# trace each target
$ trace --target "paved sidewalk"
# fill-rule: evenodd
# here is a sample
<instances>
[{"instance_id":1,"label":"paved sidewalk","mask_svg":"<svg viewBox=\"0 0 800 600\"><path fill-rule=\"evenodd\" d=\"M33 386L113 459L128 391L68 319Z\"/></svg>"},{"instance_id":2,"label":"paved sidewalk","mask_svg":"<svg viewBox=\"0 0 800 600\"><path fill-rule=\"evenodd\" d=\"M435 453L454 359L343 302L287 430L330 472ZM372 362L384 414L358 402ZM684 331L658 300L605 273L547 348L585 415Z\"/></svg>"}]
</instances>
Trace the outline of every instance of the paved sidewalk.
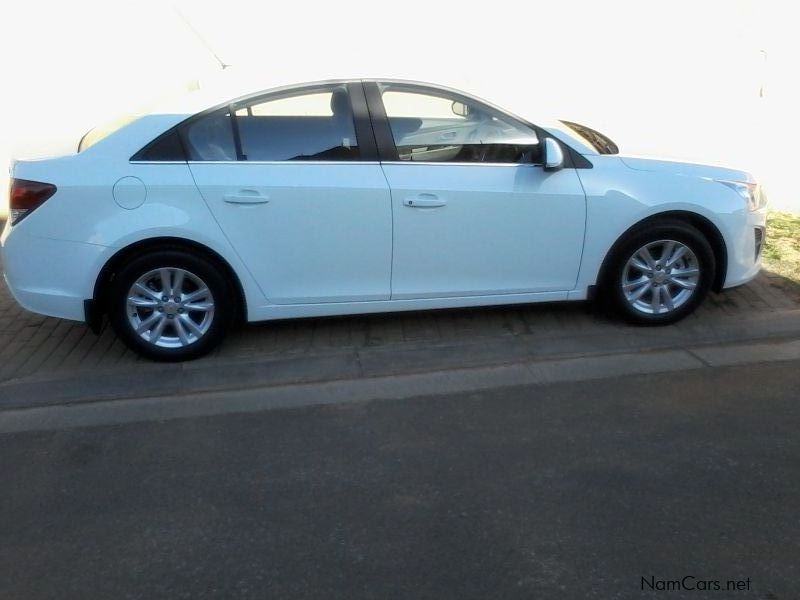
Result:
<instances>
[{"instance_id":1,"label":"paved sidewalk","mask_svg":"<svg viewBox=\"0 0 800 600\"><path fill-rule=\"evenodd\" d=\"M800 291L785 280L764 272L757 280L746 286L711 296L695 314L677 325L658 329L634 327L596 315L586 303L571 303L301 320L254 324L232 332L225 344L212 355L190 364L192 370L205 369L217 373L230 371L229 382L235 380L238 365L268 362L278 367L276 361L308 358L308 364L323 374L362 365L348 363L370 357L379 362L397 362L397 368L420 369L432 355L424 349L438 348L435 359L441 362L443 354L451 353L456 367L474 357L487 363L501 355L503 347L523 347L528 354L537 345L557 348L568 339L571 353L578 353L582 339L590 350L602 350L609 340L644 339L639 347L648 348L648 341L668 340L675 346L703 342L703 334L757 320L750 329L759 329L758 320L773 315L779 334L781 314L800 311ZM91 371L93 381L108 373L127 372L131 376L176 370L141 359L125 348L108 327L97 337L81 323L43 317L24 311L14 302L4 284L0 286L0 382L42 380L84 376ZM722 341L712 336L705 343Z\"/></svg>"}]
</instances>

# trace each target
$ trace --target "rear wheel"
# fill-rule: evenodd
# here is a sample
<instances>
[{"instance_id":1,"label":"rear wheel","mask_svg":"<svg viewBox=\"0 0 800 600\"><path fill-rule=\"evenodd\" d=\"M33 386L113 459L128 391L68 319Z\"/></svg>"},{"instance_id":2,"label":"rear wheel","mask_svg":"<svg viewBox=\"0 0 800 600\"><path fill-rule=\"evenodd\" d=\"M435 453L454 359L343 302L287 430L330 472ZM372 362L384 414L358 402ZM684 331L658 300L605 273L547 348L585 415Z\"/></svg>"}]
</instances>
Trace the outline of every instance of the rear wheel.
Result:
<instances>
[{"instance_id":1,"label":"rear wheel","mask_svg":"<svg viewBox=\"0 0 800 600\"><path fill-rule=\"evenodd\" d=\"M606 295L618 311L628 320L635 323L656 325L672 323L690 314L702 301L707 294L714 277L715 265L713 251L704 236L692 226L679 222L664 222L652 225L631 235L614 254L604 285Z\"/></svg>"},{"instance_id":2,"label":"rear wheel","mask_svg":"<svg viewBox=\"0 0 800 600\"><path fill-rule=\"evenodd\" d=\"M231 323L233 307L231 300L234 296L231 287L222 274L211 263L184 252L174 250L149 254L134 260L123 268L114 279L110 293L108 310L111 323L118 335L139 354L155 360L168 361L189 360L206 354L222 341Z\"/></svg>"}]
</instances>

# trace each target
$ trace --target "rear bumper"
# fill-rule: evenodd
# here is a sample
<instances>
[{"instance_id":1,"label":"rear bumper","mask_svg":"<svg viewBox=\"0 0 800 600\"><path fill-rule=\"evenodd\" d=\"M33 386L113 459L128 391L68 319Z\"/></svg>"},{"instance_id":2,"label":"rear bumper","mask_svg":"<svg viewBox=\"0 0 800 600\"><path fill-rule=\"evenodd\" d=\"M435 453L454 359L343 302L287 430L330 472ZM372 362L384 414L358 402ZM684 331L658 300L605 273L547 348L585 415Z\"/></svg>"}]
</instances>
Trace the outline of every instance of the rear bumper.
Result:
<instances>
[{"instance_id":1,"label":"rear bumper","mask_svg":"<svg viewBox=\"0 0 800 600\"><path fill-rule=\"evenodd\" d=\"M12 283L8 275L4 273L4 279L14 299L25 309L43 315L78 321L84 321L85 317L83 313L83 299L52 291L30 290Z\"/></svg>"},{"instance_id":2,"label":"rear bumper","mask_svg":"<svg viewBox=\"0 0 800 600\"><path fill-rule=\"evenodd\" d=\"M6 229L0 241L5 281L12 295L21 306L30 311L49 316L79 321L87 321L84 300L93 298L95 277L109 249L103 246L28 236L23 231Z\"/></svg>"}]
</instances>

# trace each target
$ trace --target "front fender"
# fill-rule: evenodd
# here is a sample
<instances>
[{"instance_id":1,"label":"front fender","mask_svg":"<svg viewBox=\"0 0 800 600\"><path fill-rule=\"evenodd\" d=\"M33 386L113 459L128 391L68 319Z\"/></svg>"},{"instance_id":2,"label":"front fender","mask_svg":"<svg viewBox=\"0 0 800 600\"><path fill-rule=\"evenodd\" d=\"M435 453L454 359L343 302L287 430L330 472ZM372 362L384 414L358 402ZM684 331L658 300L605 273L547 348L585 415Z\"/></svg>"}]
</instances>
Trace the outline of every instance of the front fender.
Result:
<instances>
[{"instance_id":1,"label":"front fender","mask_svg":"<svg viewBox=\"0 0 800 600\"><path fill-rule=\"evenodd\" d=\"M715 181L699 177L660 172L639 171L627 168L616 156L593 157L594 169L578 170L587 198L587 223L583 257L576 290L580 291L596 284L606 257L615 244L635 225L660 214L681 212L702 217L718 231L728 253L742 244L742 235L749 218L747 207L736 193Z\"/></svg>"}]
</instances>

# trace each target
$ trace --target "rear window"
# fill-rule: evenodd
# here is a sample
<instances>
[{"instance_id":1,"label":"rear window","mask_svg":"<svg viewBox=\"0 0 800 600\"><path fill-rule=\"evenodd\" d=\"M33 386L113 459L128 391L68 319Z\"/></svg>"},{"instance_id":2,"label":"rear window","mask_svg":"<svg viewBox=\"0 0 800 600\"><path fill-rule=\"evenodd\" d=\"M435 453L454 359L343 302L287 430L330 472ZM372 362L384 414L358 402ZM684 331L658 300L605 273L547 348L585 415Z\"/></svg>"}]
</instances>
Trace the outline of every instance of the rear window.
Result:
<instances>
[{"instance_id":1,"label":"rear window","mask_svg":"<svg viewBox=\"0 0 800 600\"><path fill-rule=\"evenodd\" d=\"M118 118L106 124L94 128L87 132L80 140L77 152L81 152L92 146L134 121L140 117L140 115L134 114L128 114Z\"/></svg>"},{"instance_id":2,"label":"rear window","mask_svg":"<svg viewBox=\"0 0 800 600\"><path fill-rule=\"evenodd\" d=\"M194 161L237 161L237 155L229 109L224 109L205 116L190 123L183 128L184 139L188 153L188 159Z\"/></svg>"},{"instance_id":3,"label":"rear window","mask_svg":"<svg viewBox=\"0 0 800 600\"><path fill-rule=\"evenodd\" d=\"M188 158L192 161L311 161L315 160L336 161L360 160L351 103L346 86L338 85L321 89L296 91L284 96L262 97L244 104L238 103L233 106L233 117L228 107L200 117L180 127ZM237 133L241 154L237 157Z\"/></svg>"}]
</instances>

